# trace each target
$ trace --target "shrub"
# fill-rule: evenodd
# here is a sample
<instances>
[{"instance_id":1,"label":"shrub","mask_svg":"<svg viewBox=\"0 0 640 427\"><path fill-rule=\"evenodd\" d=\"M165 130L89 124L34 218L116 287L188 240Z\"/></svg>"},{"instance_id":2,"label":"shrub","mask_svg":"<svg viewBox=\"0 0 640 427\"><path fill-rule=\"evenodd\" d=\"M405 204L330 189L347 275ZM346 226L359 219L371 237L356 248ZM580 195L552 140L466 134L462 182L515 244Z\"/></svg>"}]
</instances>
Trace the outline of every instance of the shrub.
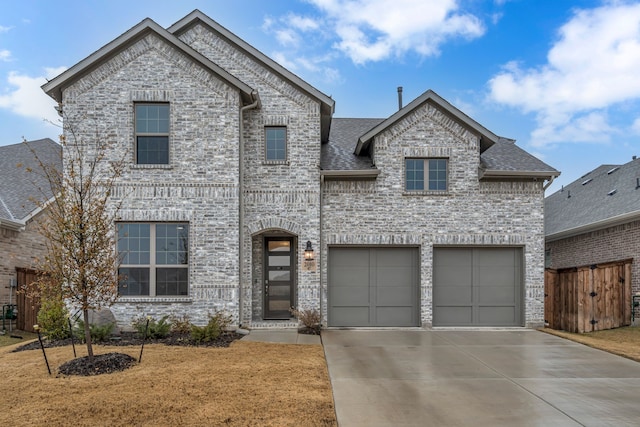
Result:
<instances>
[{"instance_id":1,"label":"shrub","mask_svg":"<svg viewBox=\"0 0 640 427\"><path fill-rule=\"evenodd\" d=\"M219 312L212 316L209 314L209 321L207 325L202 327L194 325L191 325L191 338L198 344L213 341L218 338L221 334L231 323L231 317L223 313Z\"/></svg>"},{"instance_id":2,"label":"shrub","mask_svg":"<svg viewBox=\"0 0 640 427\"><path fill-rule=\"evenodd\" d=\"M94 324L90 324L90 334L93 342L102 342L106 341L111 337L115 323L108 323L102 325ZM84 322L81 320L77 320L76 327L73 332L75 337L80 341L83 342L85 341L84 328Z\"/></svg>"},{"instance_id":3,"label":"shrub","mask_svg":"<svg viewBox=\"0 0 640 427\"><path fill-rule=\"evenodd\" d=\"M140 337L144 338L145 332L147 325L147 320L149 320L147 333L147 337L151 339L158 339L167 337L170 333L172 324L168 320L170 316L163 316L159 321L152 317L145 317L141 316L133 320L132 325L136 330Z\"/></svg>"},{"instance_id":4,"label":"shrub","mask_svg":"<svg viewBox=\"0 0 640 427\"><path fill-rule=\"evenodd\" d=\"M180 317L172 316L170 317L171 325L171 331L175 333L182 334L186 334L190 333L191 329L191 323L188 316L186 314Z\"/></svg>"},{"instance_id":5,"label":"shrub","mask_svg":"<svg viewBox=\"0 0 640 427\"><path fill-rule=\"evenodd\" d=\"M290 311L294 317L300 321L305 327L311 329L316 329L320 327L321 317L319 311L315 309L309 309L299 310L294 307L292 307Z\"/></svg>"},{"instance_id":6,"label":"shrub","mask_svg":"<svg viewBox=\"0 0 640 427\"><path fill-rule=\"evenodd\" d=\"M38 326L50 340L55 340L68 338L70 335L68 324L68 319L69 313L62 299L60 298L53 297L42 299L40 308L37 315Z\"/></svg>"}]
</instances>

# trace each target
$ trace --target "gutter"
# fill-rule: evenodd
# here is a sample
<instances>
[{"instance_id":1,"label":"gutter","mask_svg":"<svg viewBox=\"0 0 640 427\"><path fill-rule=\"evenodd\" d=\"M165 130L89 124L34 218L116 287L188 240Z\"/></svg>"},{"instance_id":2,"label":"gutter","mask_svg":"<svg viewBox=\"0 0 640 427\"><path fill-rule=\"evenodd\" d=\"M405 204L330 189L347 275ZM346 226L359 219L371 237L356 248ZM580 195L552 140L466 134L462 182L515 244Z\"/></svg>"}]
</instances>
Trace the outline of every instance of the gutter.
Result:
<instances>
[{"instance_id":1,"label":"gutter","mask_svg":"<svg viewBox=\"0 0 640 427\"><path fill-rule=\"evenodd\" d=\"M250 95L254 101L252 104L241 107L239 117L239 180L238 185L239 207L239 244L238 248L239 260L239 293L238 297L239 307L238 312L239 316L238 321L238 326L242 328L243 314L243 283L244 261L244 218L245 210L243 189L244 177L244 131L243 120L245 111L251 109L260 108L261 104L257 91L253 90Z\"/></svg>"},{"instance_id":2,"label":"gutter","mask_svg":"<svg viewBox=\"0 0 640 427\"><path fill-rule=\"evenodd\" d=\"M0 227L3 228L11 230L20 232L25 230L26 224L26 222L8 220L6 219L0 219Z\"/></svg>"},{"instance_id":3,"label":"gutter","mask_svg":"<svg viewBox=\"0 0 640 427\"><path fill-rule=\"evenodd\" d=\"M355 180L376 179L380 173L380 169L366 169L364 170L321 170L320 175L323 183L326 180Z\"/></svg>"},{"instance_id":4,"label":"gutter","mask_svg":"<svg viewBox=\"0 0 640 427\"><path fill-rule=\"evenodd\" d=\"M630 222L634 220L640 220L640 209L632 212L627 213L616 216L599 221L577 227L564 230L551 234L545 236L545 242L551 242L578 235L604 228L615 226Z\"/></svg>"},{"instance_id":5,"label":"gutter","mask_svg":"<svg viewBox=\"0 0 640 427\"><path fill-rule=\"evenodd\" d=\"M558 172L554 173L549 171L515 171L493 170L479 169L479 179L488 178L529 178L533 177L542 178L547 178L552 180L561 174Z\"/></svg>"}]
</instances>

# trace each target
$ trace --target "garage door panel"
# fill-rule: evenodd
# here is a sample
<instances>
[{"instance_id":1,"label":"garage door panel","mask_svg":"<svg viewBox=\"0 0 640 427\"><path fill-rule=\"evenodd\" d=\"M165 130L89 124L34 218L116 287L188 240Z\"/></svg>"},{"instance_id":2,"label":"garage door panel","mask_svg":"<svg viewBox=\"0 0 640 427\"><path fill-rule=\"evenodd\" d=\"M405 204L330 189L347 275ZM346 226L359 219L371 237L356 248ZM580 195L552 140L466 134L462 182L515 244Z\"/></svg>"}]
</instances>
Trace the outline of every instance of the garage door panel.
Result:
<instances>
[{"instance_id":1,"label":"garage door panel","mask_svg":"<svg viewBox=\"0 0 640 427\"><path fill-rule=\"evenodd\" d=\"M356 268L352 269L344 268L340 268L335 270L335 275L332 276L332 284L336 286L349 287L368 287L369 281L369 269Z\"/></svg>"},{"instance_id":2,"label":"garage door panel","mask_svg":"<svg viewBox=\"0 0 640 427\"><path fill-rule=\"evenodd\" d=\"M376 288L377 306L414 306L416 297L415 292L415 288L409 287L379 287Z\"/></svg>"},{"instance_id":3,"label":"garage door panel","mask_svg":"<svg viewBox=\"0 0 640 427\"><path fill-rule=\"evenodd\" d=\"M471 307L441 306L434 309L434 319L438 319L439 324L452 326L467 325L471 324L473 319Z\"/></svg>"},{"instance_id":4,"label":"garage door panel","mask_svg":"<svg viewBox=\"0 0 640 427\"><path fill-rule=\"evenodd\" d=\"M376 324L393 327L405 326L412 323L413 311L413 307L377 307L376 314Z\"/></svg>"},{"instance_id":5,"label":"garage door panel","mask_svg":"<svg viewBox=\"0 0 640 427\"><path fill-rule=\"evenodd\" d=\"M479 308L478 315L479 324L490 326L511 326L517 321L514 306L505 307L501 306L484 306Z\"/></svg>"},{"instance_id":6,"label":"garage door panel","mask_svg":"<svg viewBox=\"0 0 640 427\"><path fill-rule=\"evenodd\" d=\"M439 286L436 292L438 296L439 305L450 305L471 304L473 300L472 291L471 287L465 286Z\"/></svg>"},{"instance_id":7,"label":"garage door panel","mask_svg":"<svg viewBox=\"0 0 640 427\"><path fill-rule=\"evenodd\" d=\"M391 248L377 247L343 248L329 248L328 271L328 321L330 326L415 326L419 325L418 258L418 248Z\"/></svg>"},{"instance_id":8,"label":"garage door panel","mask_svg":"<svg viewBox=\"0 0 640 427\"><path fill-rule=\"evenodd\" d=\"M488 287L488 286L478 289L477 298L479 304L516 304L516 293L513 285L510 286L496 286Z\"/></svg>"},{"instance_id":9,"label":"garage door panel","mask_svg":"<svg viewBox=\"0 0 640 427\"><path fill-rule=\"evenodd\" d=\"M348 327L355 326L369 326L370 322L370 311L369 307L352 307L345 306L341 307L332 307L332 314L336 319L340 319L340 326Z\"/></svg>"},{"instance_id":10,"label":"garage door panel","mask_svg":"<svg viewBox=\"0 0 640 427\"><path fill-rule=\"evenodd\" d=\"M438 326L521 326L522 288L522 248L434 248L433 281L433 325Z\"/></svg>"},{"instance_id":11,"label":"garage door panel","mask_svg":"<svg viewBox=\"0 0 640 427\"><path fill-rule=\"evenodd\" d=\"M369 287L364 288L342 287L332 288L332 297L333 305L337 307L344 306L369 306L370 296L370 292Z\"/></svg>"}]
</instances>

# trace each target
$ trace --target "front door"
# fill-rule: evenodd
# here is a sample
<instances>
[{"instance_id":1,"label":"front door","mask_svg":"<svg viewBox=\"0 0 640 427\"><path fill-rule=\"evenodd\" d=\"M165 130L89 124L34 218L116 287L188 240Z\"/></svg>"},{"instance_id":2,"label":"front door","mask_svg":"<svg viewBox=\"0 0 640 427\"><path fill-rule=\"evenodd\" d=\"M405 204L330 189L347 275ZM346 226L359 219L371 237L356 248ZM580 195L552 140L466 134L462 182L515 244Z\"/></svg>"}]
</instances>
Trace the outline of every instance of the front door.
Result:
<instances>
[{"instance_id":1,"label":"front door","mask_svg":"<svg viewBox=\"0 0 640 427\"><path fill-rule=\"evenodd\" d=\"M294 267L293 238L285 237L267 237L265 240L265 246L264 309L264 319L289 319L291 316L290 309L293 305L293 289Z\"/></svg>"}]
</instances>

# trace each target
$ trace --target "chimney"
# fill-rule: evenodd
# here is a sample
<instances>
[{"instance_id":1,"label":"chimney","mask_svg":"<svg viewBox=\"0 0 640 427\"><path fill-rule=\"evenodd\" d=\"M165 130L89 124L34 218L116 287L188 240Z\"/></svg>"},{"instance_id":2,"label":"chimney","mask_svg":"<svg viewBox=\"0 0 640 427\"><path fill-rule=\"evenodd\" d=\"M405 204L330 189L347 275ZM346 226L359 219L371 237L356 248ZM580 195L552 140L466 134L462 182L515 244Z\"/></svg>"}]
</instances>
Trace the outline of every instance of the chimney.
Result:
<instances>
[{"instance_id":1,"label":"chimney","mask_svg":"<svg viewBox=\"0 0 640 427\"><path fill-rule=\"evenodd\" d=\"M398 96L398 106L399 110L403 108L402 94L403 88L404 87L400 86L397 88Z\"/></svg>"}]
</instances>

